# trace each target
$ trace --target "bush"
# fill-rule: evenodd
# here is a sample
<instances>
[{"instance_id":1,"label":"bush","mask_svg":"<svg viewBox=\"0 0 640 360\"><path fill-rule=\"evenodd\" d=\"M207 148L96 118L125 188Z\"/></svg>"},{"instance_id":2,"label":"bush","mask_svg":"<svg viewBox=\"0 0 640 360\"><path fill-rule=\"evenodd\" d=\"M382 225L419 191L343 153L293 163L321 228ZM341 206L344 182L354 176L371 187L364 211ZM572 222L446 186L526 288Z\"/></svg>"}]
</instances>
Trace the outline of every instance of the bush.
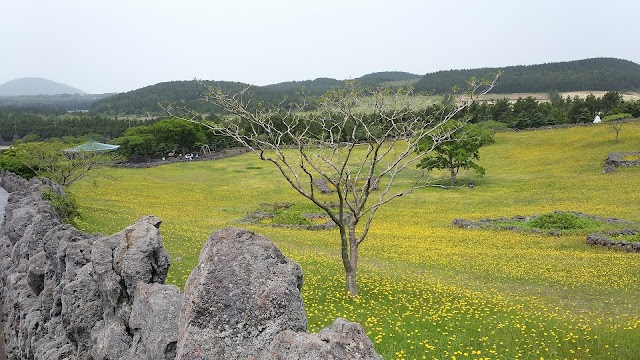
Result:
<instances>
[{"instance_id":1,"label":"bush","mask_svg":"<svg viewBox=\"0 0 640 360\"><path fill-rule=\"evenodd\" d=\"M501 131L505 131L509 129L509 128L508 124L501 122L493 120L486 120L488 121L483 121L476 124L480 129L487 130L493 132L493 133Z\"/></svg>"},{"instance_id":2,"label":"bush","mask_svg":"<svg viewBox=\"0 0 640 360\"><path fill-rule=\"evenodd\" d=\"M79 215L78 208L77 204L74 197L70 194L65 195L61 195L49 188L46 188L42 193L42 199L50 202L59 218L66 222L75 218Z\"/></svg>"},{"instance_id":3,"label":"bush","mask_svg":"<svg viewBox=\"0 0 640 360\"><path fill-rule=\"evenodd\" d=\"M4 151L0 154L0 169L16 174L26 179L30 179L36 176L36 173L21 161L17 156L15 148L11 148Z\"/></svg>"},{"instance_id":4,"label":"bush","mask_svg":"<svg viewBox=\"0 0 640 360\"><path fill-rule=\"evenodd\" d=\"M547 230L577 230L597 228L601 225L598 221L579 216L575 214L566 212L555 212L551 213L547 213L539 216L529 221L528 225L532 227Z\"/></svg>"},{"instance_id":5,"label":"bush","mask_svg":"<svg viewBox=\"0 0 640 360\"><path fill-rule=\"evenodd\" d=\"M282 225L312 225L311 221L299 213L291 211L284 211L279 213L274 217L272 219L272 223Z\"/></svg>"},{"instance_id":6,"label":"bush","mask_svg":"<svg viewBox=\"0 0 640 360\"><path fill-rule=\"evenodd\" d=\"M606 116L603 117L602 120L604 122L614 121L619 120L632 118L633 116L632 114L624 113L620 113L618 114L614 114Z\"/></svg>"}]
</instances>

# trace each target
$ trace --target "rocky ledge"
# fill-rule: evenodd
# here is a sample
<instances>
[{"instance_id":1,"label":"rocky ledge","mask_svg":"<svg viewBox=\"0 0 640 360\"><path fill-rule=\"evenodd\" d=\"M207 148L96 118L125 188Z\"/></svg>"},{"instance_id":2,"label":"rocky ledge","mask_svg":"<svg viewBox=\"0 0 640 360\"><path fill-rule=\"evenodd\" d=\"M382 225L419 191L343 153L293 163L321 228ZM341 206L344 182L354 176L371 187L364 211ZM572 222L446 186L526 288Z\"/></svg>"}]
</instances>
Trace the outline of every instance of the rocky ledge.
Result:
<instances>
[{"instance_id":1,"label":"rocky ledge","mask_svg":"<svg viewBox=\"0 0 640 360\"><path fill-rule=\"evenodd\" d=\"M154 216L144 217L118 233L108 236L86 234L60 221L50 204L42 199L41 193L45 187L64 195L60 187L47 181L35 180L27 181L11 174L3 174L1 184L10 194L0 233L0 279L7 359L335 359L381 359L359 324L338 319L330 326L315 334L307 333L307 318L300 292L302 285L302 272L300 266L284 256L272 242L247 230L232 228L213 233L203 248L198 264L189 277L182 294L176 286L164 284L170 264L170 258L163 245L159 229L161 220Z\"/></svg>"}]
</instances>

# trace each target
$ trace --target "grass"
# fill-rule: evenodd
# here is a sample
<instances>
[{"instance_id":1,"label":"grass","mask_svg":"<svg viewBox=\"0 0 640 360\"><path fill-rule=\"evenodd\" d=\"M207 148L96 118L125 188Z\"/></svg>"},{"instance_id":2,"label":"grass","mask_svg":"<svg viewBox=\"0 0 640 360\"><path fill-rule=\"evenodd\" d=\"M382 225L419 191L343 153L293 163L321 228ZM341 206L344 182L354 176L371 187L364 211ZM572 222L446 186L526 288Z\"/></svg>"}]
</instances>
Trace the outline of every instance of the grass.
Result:
<instances>
[{"instance_id":1,"label":"grass","mask_svg":"<svg viewBox=\"0 0 640 360\"><path fill-rule=\"evenodd\" d=\"M458 229L450 225L453 218L480 219L563 210L640 221L640 168L618 168L615 173L602 174L603 163L609 152L637 151L640 146L640 129L630 128L618 144L606 125L573 128L496 134L496 143L481 150L481 164L487 169L484 178L461 177L475 182L475 188L442 189L428 187L401 198L380 210L367 240L361 245L358 298L345 296L337 230L318 231L239 224L239 220L265 203L304 203L304 199L294 192L273 168L247 154L218 161L181 163L147 169L108 169L73 185L83 216L79 226L90 232L114 233L143 215L154 214L164 219L161 228L165 245L173 259L168 282L182 286L196 262L201 248L212 231L229 226L245 226L273 240L285 254L301 264L304 271L303 295L308 314L310 331L318 331L339 316L361 323L384 359L446 359L459 358L522 359L559 358L640 359L640 255L586 246L583 234L551 237L542 234ZM409 181L412 169L399 182Z\"/></svg>"},{"instance_id":2,"label":"grass","mask_svg":"<svg viewBox=\"0 0 640 360\"><path fill-rule=\"evenodd\" d=\"M637 154L626 154L621 157L622 160L625 161L636 161L640 160L640 153L635 153Z\"/></svg>"}]
</instances>

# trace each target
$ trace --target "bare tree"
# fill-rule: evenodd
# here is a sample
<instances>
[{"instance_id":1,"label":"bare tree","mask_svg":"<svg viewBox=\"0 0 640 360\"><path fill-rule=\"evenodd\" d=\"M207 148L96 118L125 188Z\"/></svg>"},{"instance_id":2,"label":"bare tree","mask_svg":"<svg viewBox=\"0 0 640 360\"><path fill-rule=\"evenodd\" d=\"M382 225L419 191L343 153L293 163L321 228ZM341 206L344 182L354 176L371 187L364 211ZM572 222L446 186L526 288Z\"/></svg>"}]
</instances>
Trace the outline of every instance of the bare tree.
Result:
<instances>
[{"instance_id":1,"label":"bare tree","mask_svg":"<svg viewBox=\"0 0 640 360\"><path fill-rule=\"evenodd\" d=\"M176 118L202 124L216 133L230 137L254 153L259 159L273 163L288 182L296 191L322 209L339 228L342 261L346 277L346 290L352 295L357 295L356 275L358 263L358 249L367 237L372 221L380 207L399 197L412 193L416 189L430 184L424 172L416 168L419 160L441 142L447 140L457 127L441 130L447 122L473 102L475 98L491 91L498 76L489 81L469 80L467 91L460 94L453 108L438 107L438 111L429 112L419 109L411 92L404 90L385 90L365 91L350 83L342 89L331 91L313 102L313 111L303 111L310 102L302 101L297 108L284 111L279 107L253 106L243 99L247 91L230 94L218 88L208 87L203 100L214 103L235 116L221 122L205 122L199 114L185 112L168 104L163 105L166 111ZM396 181L401 173L410 166L417 174L410 183L397 186ZM320 181L336 190L330 194L322 194L316 185ZM428 137L429 147L422 145Z\"/></svg>"},{"instance_id":2,"label":"bare tree","mask_svg":"<svg viewBox=\"0 0 640 360\"><path fill-rule=\"evenodd\" d=\"M616 143L620 142L619 141L619 132L620 132L623 125L623 123L619 121L609 122L609 127L614 131L616 135L615 138Z\"/></svg>"}]
</instances>

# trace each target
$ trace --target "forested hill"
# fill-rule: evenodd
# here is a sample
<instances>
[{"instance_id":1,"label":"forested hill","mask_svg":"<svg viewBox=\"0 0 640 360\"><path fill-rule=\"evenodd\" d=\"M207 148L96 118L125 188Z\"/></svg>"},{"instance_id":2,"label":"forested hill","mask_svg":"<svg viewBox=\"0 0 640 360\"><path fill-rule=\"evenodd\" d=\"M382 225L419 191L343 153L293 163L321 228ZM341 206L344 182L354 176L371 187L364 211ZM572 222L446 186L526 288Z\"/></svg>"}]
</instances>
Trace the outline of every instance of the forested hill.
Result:
<instances>
[{"instance_id":1,"label":"forested hill","mask_svg":"<svg viewBox=\"0 0 640 360\"><path fill-rule=\"evenodd\" d=\"M640 65L630 61L611 58L594 58L582 60L526 66L511 66L503 68L483 68L477 69L441 71L424 75L414 86L416 91L426 92L445 93L450 91L454 85L462 85L471 77L484 78L500 70L504 72L499 80L498 85L491 91L495 93L521 93L536 92L597 90L606 91L624 91L640 89Z\"/></svg>"},{"instance_id":2,"label":"forested hill","mask_svg":"<svg viewBox=\"0 0 640 360\"><path fill-rule=\"evenodd\" d=\"M96 102L91 107L91 112L96 114L117 115L149 114L153 115L163 113L158 102L166 101L177 103L199 112L210 112L217 111L211 105L199 100L206 91L205 85L210 85L219 87L231 92L238 92L250 86L251 85L237 82L207 81L202 84L194 80L189 81L179 81L165 82L131 91L114 95ZM251 87L251 96L260 96L255 92L260 87Z\"/></svg>"},{"instance_id":3,"label":"forested hill","mask_svg":"<svg viewBox=\"0 0 640 360\"><path fill-rule=\"evenodd\" d=\"M483 68L479 69L440 71L422 76L401 72L381 72L366 75L356 79L364 87L397 86L412 85L417 92L432 93L449 93L454 85L463 86L470 77L484 78L500 70L504 72L492 93L516 93L566 91L620 91L640 90L640 65L624 60L608 58L596 58L575 61L526 66L512 66L504 68ZM161 83L106 98L94 103L91 108L92 113L114 115L148 114L155 115L164 114L158 105L160 101L181 102L187 107L203 113L216 112L220 110L199 100L205 89L201 84L195 81L176 81ZM266 86L253 86L248 84L235 82L207 81L207 84L218 86L233 92L250 87L248 98L255 102L264 102L272 105L296 101L301 91L313 95L319 95L334 87L341 85L345 81L328 78L319 78L314 80L285 82Z\"/></svg>"},{"instance_id":4,"label":"forested hill","mask_svg":"<svg viewBox=\"0 0 640 360\"><path fill-rule=\"evenodd\" d=\"M115 95L94 103L91 108L92 113L112 115L151 114L161 114L162 110L157 104L162 101L182 103L187 107L203 113L219 111L215 107L199 100L206 88L196 81L175 81L156 84L132 91ZM247 97L256 102L264 102L268 104L280 104L285 98L287 103L296 100L302 92L312 95L322 95L332 88L342 85L345 81L328 78L319 78L314 80L286 82L264 86L255 86L245 83L218 81L206 81L205 84L216 86L234 92L249 88ZM388 83L400 82L420 79L419 75L402 72L382 72L366 75L356 80L364 86L382 86Z\"/></svg>"},{"instance_id":5,"label":"forested hill","mask_svg":"<svg viewBox=\"0 0 640 360\"><path fill-rule=\"evenodd\" d=\"M302 89L307 93L315 95L320 95L325 93L332 88L344 84L344 81L328 78L319 78L314 80L286 82L264 86L265 89L288 94L290 97ZM354 80L364 87L375 87L392 85L418 81L422 76L405 72L377 72L368 74Z\"/></svg>"}]
</instances>

